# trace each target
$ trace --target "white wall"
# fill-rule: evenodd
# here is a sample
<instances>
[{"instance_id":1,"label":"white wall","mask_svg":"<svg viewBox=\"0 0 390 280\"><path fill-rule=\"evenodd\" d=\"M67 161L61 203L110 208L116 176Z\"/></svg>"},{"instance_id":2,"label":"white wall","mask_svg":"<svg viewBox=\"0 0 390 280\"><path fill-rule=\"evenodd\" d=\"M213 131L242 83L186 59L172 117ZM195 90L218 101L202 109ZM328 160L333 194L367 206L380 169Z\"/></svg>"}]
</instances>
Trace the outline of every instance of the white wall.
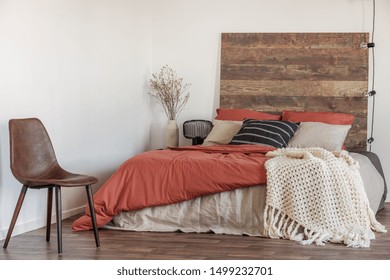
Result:
<instances>
[{"instance_id":1,"label":"white wall","mask_svg":"<svg viewBox=\"0 0 390 280\"><path fill-rule=\"evenodd\" d=\"M153 5L153 71L157 71L163 64L168 63L174 68L187 80L192 83L190 102L179 118L180 122L194 118L203 118L211 120L219 103L219 55L220 33L225 32L371 32L372 26L372 0L275 0L271 1L259 0L196 0L168 0L162 1L154 0ZM376 71L375 88L377 92L376 103L374 133L375 141L372 146L372 151L376 152L381 158L386 177L390 184L390 149L388 145L390 138L390 130L388 126L388 104L390 104L390 85L388 81L389 73L387 68L390 63L390 55L388 51L390 44L390 0L376 0L376 19L375 42ZM183 144L189 142L181 139ZM152 139L152 145L157 145Z\"/></svg>"},{"instance_id":2,"label":"white wall","mask_svg":"<svg viewBox=\"0 0 390 280\"><path fill-rule=\"evenodd\" d=\"M72 171L94 175L100 178L100 183L94 187L94 192L124 160L133 155L149 148L149 140L150 108L145 87L151 61L151 34L150 1L126 0L36 0L32 1L14 0L0 0L0 239L4 239L21 187L9 171L9 155L8 122L9 118L16 118L36 116L43 121L52 139L58 160L63 167ZM46 191L32 191L28 191L14 234L45 225ZM85 209L85 192L83 188L63 189L63 200L64 218Z\"/></svg>"},{"instance_id":3,"label":"white wall","mask_svg":"<svg viewBox=\"0 0 390 280\"><path fill-rule=\"evenodd\" d=\"M239 0L77 0L0 0L0 239L4 238L21 186L12 176L9 170L8 119L16 117L37 116L43 120L51 136L60 162L65 168L98 176L101 182L95 189L127 158L150 147L159 148L162 144L161 134L167 120L159 108L151 105L146 95L148 78L151 71L156 72L165 64L171 65L185 81L192 83L190 101L179 117L179 124L188 119L199 118L212 119L219 100L219 40L221 32L369 32L371 28L371 0ZM390 0L377 0L376 49L376 117L373 150L381 157L386 176L390 178L390 153L387 147L390 131L387 127L386 107L390 100L386 68L390 61L390 54L386 52L390 43ZM45 191L29 191L14 233L44 226ZM83 190L65 190L63 192L65 217L79 211L85 202ZM181 139L181 145L191 143L186 139Z\"/></svg>"}]
</instances>

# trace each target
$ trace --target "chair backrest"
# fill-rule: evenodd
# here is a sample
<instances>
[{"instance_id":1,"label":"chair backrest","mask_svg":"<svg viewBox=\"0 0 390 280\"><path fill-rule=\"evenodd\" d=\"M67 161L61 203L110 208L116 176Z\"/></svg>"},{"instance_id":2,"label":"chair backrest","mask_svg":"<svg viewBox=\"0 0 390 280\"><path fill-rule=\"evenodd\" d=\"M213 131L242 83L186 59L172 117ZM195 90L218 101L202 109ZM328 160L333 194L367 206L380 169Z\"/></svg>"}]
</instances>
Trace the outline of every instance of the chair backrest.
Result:
<instances>
[{"instance_id":1,"label":"chair backrest","mask_svg":"<svg viewBox=\"0 0 390 280\"><path fill-rule=\"evenodd\" d=\"M41 175L47 172L52 168L58 165L54 150L48 134L44 126L40 120L36 118L29 118L27 119L11 119L9 122L10 150L10 164L11 170L16 179L19 180L22 184L26 184L26 180L39 177Z\"/></svg>"}]
</instances>

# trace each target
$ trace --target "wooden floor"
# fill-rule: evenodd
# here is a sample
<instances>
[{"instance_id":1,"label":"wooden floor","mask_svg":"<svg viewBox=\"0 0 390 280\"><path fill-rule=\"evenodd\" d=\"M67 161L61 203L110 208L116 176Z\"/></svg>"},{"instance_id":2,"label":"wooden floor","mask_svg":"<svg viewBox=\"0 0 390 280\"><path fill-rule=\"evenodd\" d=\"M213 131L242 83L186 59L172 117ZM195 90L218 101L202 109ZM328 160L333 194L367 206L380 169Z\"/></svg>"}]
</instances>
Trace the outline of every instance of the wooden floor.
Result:
<instances>
[{"instance_id":1,"label":"wooden floor","mask_svg":"<svg viewBox=\"0 0 390 280\"><path fill-rule=\"evenodd\" d=\"M167 233L131 232L108 230L99 230L101 243L101 247L96 249L92 231L82 232L71 232L72 221L77 217L73 217L63 221L63 254L58 256L55 229L55 225L52 226L52 242L45 242L45 228L36 230L11 238L8 248L3 250L2 246L4 241L0 241L0 259L13 260L54 260L58 259L77 260L130 260L134 259L141 260L177 260L182 259L221 260L234 259L247 260L251 259L258 260L305 260L309 259L322 260L377 260L381 259L390 260L390 233L376 233L376 239L372 241L370 248L348 248L341 244L327 244L323 246L310 245L304 246L290 240L274 240L266 238L209 234ZM385 209L378 213L377 219L390 230L390 203L387 203Z\"/></svg>"}]
</instances>

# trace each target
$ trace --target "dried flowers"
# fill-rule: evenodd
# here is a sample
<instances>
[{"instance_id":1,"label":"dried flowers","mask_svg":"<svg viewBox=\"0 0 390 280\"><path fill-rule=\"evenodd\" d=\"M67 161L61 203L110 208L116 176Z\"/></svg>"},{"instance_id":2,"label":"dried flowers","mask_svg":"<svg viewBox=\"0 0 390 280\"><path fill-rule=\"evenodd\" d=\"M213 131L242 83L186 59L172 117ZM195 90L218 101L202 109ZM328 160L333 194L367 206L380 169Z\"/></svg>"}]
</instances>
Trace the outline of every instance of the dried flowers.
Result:
<instances>
[{"instance_id":1,"label":"dried flowers","mask_svg":"<svg viewBox=\"0 0 390 280\"><path fill-rule=\"evenodd\" d=\"M168 65L164 65L161 69L159 74L153 74L149 82L150 82L151 91L150 94L155 97L158 102L162 105L163 109L169 120L175 120L180 112L182 111L188 100L190 95L188 89L190 85L189 83L183 83L183 79L178 77L175 71L171 69Z\"/></svg>"}]
</instances>

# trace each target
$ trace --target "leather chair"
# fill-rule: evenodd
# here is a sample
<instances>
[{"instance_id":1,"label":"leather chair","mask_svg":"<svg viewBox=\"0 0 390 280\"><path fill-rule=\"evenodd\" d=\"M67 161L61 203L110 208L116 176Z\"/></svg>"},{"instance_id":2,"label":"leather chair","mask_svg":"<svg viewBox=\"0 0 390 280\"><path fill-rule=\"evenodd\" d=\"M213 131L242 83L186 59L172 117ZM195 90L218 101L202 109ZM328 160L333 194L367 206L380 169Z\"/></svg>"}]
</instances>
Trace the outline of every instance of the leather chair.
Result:
<instances>
[{"instance_id":1,"label":"leather chair","mask_svg":"<svg viewBox=\"0 0 390 280\"><path fill-rule=\"evenodd\" d=\"M46 241L50 241L50 236L51 220L53 189L55 189L56 211L57 231L58 253L62 255L62 222L61 187L74 187L85 186L93 227L96 245L98 247L100 246L93 201L91 186L99 181L96 177L71 173L61 168L57 161L51 141L47 132L44 126L40 120L36 118L29 118L27 119L13 119L9 121L10 151L10 167L14 176L23 186L15 208L8 232L4 243L3 248L7 248L14 227L28 189L48 189L47 202L47 206Z\"/></svg>"}]
</instances>

